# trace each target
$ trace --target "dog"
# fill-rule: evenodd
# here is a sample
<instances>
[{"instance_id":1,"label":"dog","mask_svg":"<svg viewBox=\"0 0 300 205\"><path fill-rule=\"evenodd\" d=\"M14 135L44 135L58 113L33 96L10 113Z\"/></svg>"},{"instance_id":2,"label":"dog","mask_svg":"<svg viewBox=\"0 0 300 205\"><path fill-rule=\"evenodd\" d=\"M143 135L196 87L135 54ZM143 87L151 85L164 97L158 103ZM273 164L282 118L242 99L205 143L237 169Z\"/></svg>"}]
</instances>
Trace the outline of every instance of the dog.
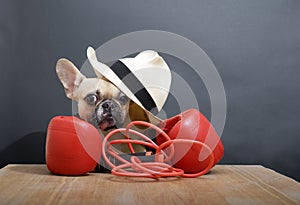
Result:
<instances>
[{"instance_id":1,"label":"dog","mask_svg":"<svg viewBox=\"0 0 300 205\"><path fill-rule=\"evenodd\" d=\"M137 120L149 121L147 114L135 103L132 101L111 82L104 78L88 78L83 75L72 62L64 58L62 58L57 61L56 70L57 75L64 88L66 96L72 100L76 101L78 104L78 111L79 117L95 126L104 136L111 131L117 128L121 128L126 127L127 124L132 121ZM121 153L130 153L128 145L124 144L113 145ZM134 145L135 152L146 152L145 147L141 145ZM122 139L126 138L122 134L118 134L110 139Z\"/></svg>"}]
</instances>

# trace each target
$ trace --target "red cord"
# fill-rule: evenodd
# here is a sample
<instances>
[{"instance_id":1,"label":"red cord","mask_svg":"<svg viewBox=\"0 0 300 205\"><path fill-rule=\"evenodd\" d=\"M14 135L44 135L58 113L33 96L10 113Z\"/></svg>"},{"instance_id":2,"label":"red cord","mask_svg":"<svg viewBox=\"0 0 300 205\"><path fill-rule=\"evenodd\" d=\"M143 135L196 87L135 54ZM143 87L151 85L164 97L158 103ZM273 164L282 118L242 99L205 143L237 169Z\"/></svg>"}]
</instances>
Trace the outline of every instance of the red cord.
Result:
<instances>
[{"instance_id":1,"label":"red cord","mask_svg":"<svg viewBox=\"0 0 300 205\"><path fill-rule=\"evenodd\" d=\"M108 165L112 168L111 173L118 176L143 177L155 178L166 177L174 177L178 176L187 177L198 177L207 173L212 167L214 163L214 156L211 149L204 143L198 141L186 139L171 139L163 130L156 126L150 123L142 121L134 121L129 124L126 128L122 128L114 130L107 135L104 139L102 145L102 154L103 158ZM176 168L167 163L173 158L174 154L174 144L178 143L191 144L196 144L201 145L208 150L210 160L207 167L199 173L195 173L191 174L184 173L184 170ZM141 162L139 158L135 156L130 157L130 162L122 158L110 145L119 144L123 144L127 144L132 154L135 153L132 144L140 144L145 146L156 150L154 162ZM155 143L149 138L143 134L134 130L130 129L133 125L141 125L146 126L153 129L163 136L167 140L159 146ZM121 139L108 141L112 136L120 132L125 132L126 139ZM107 155L110 155L124 164L117 166L109 160ZM143 140L136 140L130 139L129 134L132 134L141 138ZM168 147L170 147L170 153L166 154L163 150Z\"/></svg>"}]
</instances>

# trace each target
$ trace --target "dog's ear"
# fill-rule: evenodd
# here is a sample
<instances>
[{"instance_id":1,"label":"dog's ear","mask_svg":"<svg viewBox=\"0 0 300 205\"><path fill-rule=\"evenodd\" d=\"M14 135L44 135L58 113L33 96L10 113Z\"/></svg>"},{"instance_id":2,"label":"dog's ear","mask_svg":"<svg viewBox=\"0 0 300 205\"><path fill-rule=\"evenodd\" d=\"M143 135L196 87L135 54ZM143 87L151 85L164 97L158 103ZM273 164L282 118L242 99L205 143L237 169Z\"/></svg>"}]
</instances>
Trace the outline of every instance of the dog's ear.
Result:
<instances>
[{"instance_id":1,"label":"dog's ear","mask_svg":"<svg viewBox=\"0 0 300 205\"><path fill-rule=\"evenodd\" d=\"M129 116L131 121L144 121L149 122L149 118L147 114L139 105L132 101L130 101L129 108Z\"/></svg>"},{"instance_id":2,"label":"dog's ear","mask_svg":"<svg viewBox=\"0 0 300 205\"><path fill-rule=\"evenodd\" d=\"M163 121L149 112L148 113L137 104L135 102L131 101L130 100L129 109L129 113L130 121L143 121L148 122L155 125L158 125ZM141 125L140 125L135 126L141 130L147 129L149 127Z\"/></svg>"},{"instance_id":3,"label":"dog's ear","mask_svg":"<svg viewBox=\"0 0 300 205\"><path fill-rule=\"evenodd\" d=\"M56 70L58 77L63 85L65 90L65 92L68 98L73 99L74 99L74 92L79 86L82 81L85 77L84 75L80 73L80 72L72 62L64 58L62 58L58 60L56 66Z\"/></svg>"},{"instance_id":4,"label":"dog's ear","mask_svg":"<svg viewBox=\"0 0 300 205\"><path fill-rule=\"evenodd\" d=\"M130 101L129 108L129 116L131 121L144 121L149 122L149 119L147 113L138 105L134 102L132 101ZM143 130L148 127L146 127L141 125L137 125L137 127L142 130Z\"/></svg>"}]
</instances>

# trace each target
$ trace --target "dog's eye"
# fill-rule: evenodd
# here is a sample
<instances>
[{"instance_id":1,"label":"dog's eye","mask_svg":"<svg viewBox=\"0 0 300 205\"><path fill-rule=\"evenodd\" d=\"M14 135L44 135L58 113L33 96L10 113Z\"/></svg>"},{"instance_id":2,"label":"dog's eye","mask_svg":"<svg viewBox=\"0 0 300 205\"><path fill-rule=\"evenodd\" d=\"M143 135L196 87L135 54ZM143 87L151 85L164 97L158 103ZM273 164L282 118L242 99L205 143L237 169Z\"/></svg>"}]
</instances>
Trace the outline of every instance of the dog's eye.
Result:
<instances>
[{"instance_id":1,"label":"dog's eye","mask_svg":"<svg viewBox=\"0 0 300 205\"><path fill-rule=\"evenodd\" d=\"M121 95L119 99L119 100L121 103L121 104L125 105L127 103L128 99L128 97L124 95Z\"/></svg>"},{"instance_id":2,"label":"dog's eye","mask_svg":"<svg viewBox=\"0 0 300 205\"><path fill-rule=\"evenodd\" d=\"M86 96L85 101L90 105L95 105L98 100L98 99L97 95L93 94L89 94L91 95Z\"/></svg>"}]
</instances>

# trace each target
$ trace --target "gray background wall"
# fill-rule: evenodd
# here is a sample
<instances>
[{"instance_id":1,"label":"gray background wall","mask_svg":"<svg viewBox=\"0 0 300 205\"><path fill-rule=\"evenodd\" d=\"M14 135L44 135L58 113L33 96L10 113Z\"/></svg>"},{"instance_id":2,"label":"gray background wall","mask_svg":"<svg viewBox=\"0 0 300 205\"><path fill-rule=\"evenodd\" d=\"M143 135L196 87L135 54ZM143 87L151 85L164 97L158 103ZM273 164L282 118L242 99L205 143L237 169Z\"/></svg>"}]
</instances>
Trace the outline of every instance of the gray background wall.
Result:
<instances>
[{"instance_id":1,"label":"gray background wall","mask_svg":"<svg viewBox=\"0 0 300 205\"><path fill-rule=\"evenodd\" d=\"M300 0L256 0L246 1L228 0L224 1L172 0L163 1L159 0L143 1L138 0L118 1L73 1L69 0L59 1L32 1L0 0L0 88L1 117L0 130L0 156L1 166L14 162L44 162L45 133L49 120L56 115L71 115L71 102L65 98L64 92L56 76L54 68L58 57L67 57L80 67L85 60L85 50L88 45L98 46L118 35L139 30L150 29L170 31L186 37L198 44L210 57L216 66L223 81L227 97L228 109L226 125L222 137L225 148L225 155L221 163L236 164L261 164L300 181L300 148L299 94L300 64ZM200 110L209 117L210 112L209 99L204 86L193 81L193 74L186 74L185 76L197 92L201 103ZM167 56L174 69L184 66L182 62Z\"/></svg>"}]
</instances>

